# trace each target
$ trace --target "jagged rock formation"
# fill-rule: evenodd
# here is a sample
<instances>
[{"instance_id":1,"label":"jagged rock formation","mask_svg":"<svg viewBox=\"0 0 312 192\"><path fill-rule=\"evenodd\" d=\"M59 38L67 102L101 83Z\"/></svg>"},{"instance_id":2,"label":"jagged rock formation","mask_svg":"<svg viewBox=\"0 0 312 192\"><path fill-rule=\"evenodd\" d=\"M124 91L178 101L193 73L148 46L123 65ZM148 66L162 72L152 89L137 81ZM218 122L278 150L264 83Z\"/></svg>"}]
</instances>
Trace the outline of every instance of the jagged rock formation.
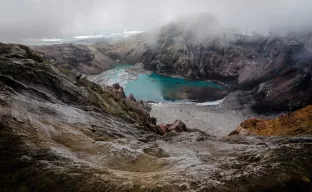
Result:
<instances>
[{"instance_id":1,"label":"jagged rock formation","mask_svg":"<svg viewBox=\"0 0 312 192\"><path fill-rule=\"evenodd\" d=\"M248 135L252 134L268 136L293 135L308 134L312 134L312 106L310 105L295 112L282 115L281 116L271 120L266 120L257 118L249 119L243 122L235 131L231 133L231 135L238 134Z\"/></svg>"},{"instance_id":2,"label":"jagged rock formation","mask_svg":"<svg viewBox=\"0 0 312 192\"><path fill-rule=\"evenodd\" d=\"M312 141L310 136L284 137L251 137L235 136L219 138L212 137L202 132L190 129L189 132L170 132L161 137L155 119L150 117L147 111L142 108L142 104L131 101L126 98L119 98L112 91L113 87L102 87L68 71L61 70L46 62L39 54L24 46L0 44L0 187L2 191L143 191L282 191L308 191L312 189L311 181L312 177ZM185 128L181 122L176 122L173 126Z\"/></svg>"},{"instance_id":3,"label":"jagged rock formation","mask_svg":"<svg viewBox=\"0 0 312 192\"><path fill-rule=\"evenodd\" d=\"M33 49L41 53L44 58L49 62L59 66L60 67L74 71L86 74L97 74L105 70L107 70L113 67L116 62L107 56L102 54L93 47L92 46L75 44L55 44L57 45L39 46L34 46Z\"/></svg>"}]
</instances>

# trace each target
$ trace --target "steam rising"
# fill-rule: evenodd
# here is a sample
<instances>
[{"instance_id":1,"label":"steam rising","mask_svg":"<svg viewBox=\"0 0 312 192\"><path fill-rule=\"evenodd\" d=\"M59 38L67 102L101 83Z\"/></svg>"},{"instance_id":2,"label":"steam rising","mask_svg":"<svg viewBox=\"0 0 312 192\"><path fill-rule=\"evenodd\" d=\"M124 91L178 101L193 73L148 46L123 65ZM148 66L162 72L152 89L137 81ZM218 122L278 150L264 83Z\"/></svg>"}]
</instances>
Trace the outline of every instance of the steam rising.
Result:
<instances>
[{"instance_id":1,"label":"steam rising","mask_svg":"<svg viewBox=\"0 0 312 192\"><path fill-rule=\"evenodd\" d=\"M254 32L266 35L270 33L285 33L291 31L312 30L312 0L217 0L160 0L156 1L138 0L32 0L0 0L0 41L11 42L18 42L25 39L38 38L61 38L92 35L100 35L115 32L120 32L126 29L131 30L150 30L182 17L186 18L197 13L211 13L216 19L221 27L224 28L235 30L241 33L250 33ZM205 25L199 25L195 28L202 32Z\"/></svg>"}]
</instances>

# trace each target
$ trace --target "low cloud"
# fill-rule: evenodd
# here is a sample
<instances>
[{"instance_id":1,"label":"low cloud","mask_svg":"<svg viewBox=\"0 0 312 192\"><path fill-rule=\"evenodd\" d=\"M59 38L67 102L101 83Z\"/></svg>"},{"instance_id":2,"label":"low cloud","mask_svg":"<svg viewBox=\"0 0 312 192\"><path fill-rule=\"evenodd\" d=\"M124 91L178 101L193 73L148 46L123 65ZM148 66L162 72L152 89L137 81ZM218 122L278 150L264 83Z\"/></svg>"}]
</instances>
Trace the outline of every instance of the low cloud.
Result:
<instances>
[{"instance_id":1,"label":"low cloud","mask_svg":"<svg viewBox=\"0 0 312 192\"><path fill-rule=\"evenodd\" d=\"M18 42L26 39L39 38L63 38L84 35L95 35L116 32L120 32L126 29L131 30L149 30L157 27L174 20L179 17L183 17L197 13L208 12L213 14L219 21L222 27L231 28L243 32L254 32L265 34L270 32L279 33L285 33L289 31L304 30L312 30L312 0L217 0L160 0L156 1L138 0L134 0L130 1L126 0L1 0L0 5L0 41L11 42Z\"/></svg>"}]
</instances>

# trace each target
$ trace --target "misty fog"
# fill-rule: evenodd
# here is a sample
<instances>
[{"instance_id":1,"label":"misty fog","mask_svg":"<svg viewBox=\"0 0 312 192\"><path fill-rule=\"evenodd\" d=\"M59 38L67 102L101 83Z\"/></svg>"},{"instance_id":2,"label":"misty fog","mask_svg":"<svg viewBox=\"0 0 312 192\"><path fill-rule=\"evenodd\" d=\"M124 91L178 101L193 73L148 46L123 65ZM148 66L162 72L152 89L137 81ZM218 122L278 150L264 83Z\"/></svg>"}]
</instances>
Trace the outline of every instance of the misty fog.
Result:
<instances>
[{"instance_id":1,"label":"misty fog","mask_svg":"<svg viewBox=\"0 0 312 192\"><path fill-rule=\"evenodd\" d=\"M61 38L72 37L82 35L92 35L105 34L113 32L121 32L124 30L140 30L147 31L182 17L186 17L198 13L208 12L215 16L222 27L239 31L239 32L248 33L254 32L265 35L269 33L285 33L292 31L308 30L312 29L312 0L200 0L159 0L155 1L139 0L29 0L0 0L0 41L9 42L19 42L25 39L38 38Z\"/></svg>"}]
</instances>

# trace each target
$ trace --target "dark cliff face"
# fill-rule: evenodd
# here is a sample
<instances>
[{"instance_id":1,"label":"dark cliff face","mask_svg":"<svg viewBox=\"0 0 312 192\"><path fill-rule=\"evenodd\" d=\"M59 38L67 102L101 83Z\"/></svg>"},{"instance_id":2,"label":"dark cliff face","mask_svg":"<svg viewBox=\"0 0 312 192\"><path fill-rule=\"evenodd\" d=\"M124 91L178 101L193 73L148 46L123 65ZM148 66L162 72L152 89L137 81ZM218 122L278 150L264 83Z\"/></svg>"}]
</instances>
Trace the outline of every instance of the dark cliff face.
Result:
<instances>
[{"instance_id":1,"label":"dark cliff face","mask_svg":"<svg viewBox=\"0 0 312 192\"><path fill-rule=\"evenodd\" d=\"M298 63L292 67L284 72L283 75L273 78L260 84L253 89L254 94L256 101L256 105L253 107L260 112L264 112L267 110L295 110L303 107L312 103L312 84L311 71L312 67L311 63Z\"/></svg>"},{"instance_id":2,"label":"dark cliff face","mask_svg":"<svg viewBox=\"0 0 312 192\"><path fill-rule=\"evenodd\" d=\"M269 37L255 36L248 36L222 33L222 35L212 35L198 43L194 43L193 38L187 36L182 33L174 33L172 28L164 31L157 36L157 40L155 44L150 45L148 50L143 55L143 63L146 68L155 70L158 72L179 73L185 77L193 79L214 79L218 78L222 80L231 79L236 80L237 85L249 86L273 77L281 75L280 70L290 67L300 61L295 57L306 51L303 45L299 43L288 43L285 39Z\"/></svg>"},{"instance_id":3,"label":"dark cliff face","mask_svg":"<svg viewBox=\"0 0 312 192\"><path fill-rule=\"evenodd\" d=\"M149 44L147 50L142 57L142 61L146 69L155 71L159 73L172 74L178 74L190 79L199 79L218 80L230 84L232 89L254 89L254 95L257 102L255 108L260 111L275 110L286 110L298 108L305 106L311 102L311 76L312 54L311 50L304 42L308 42L309 36L297 34L286 37L276 37L250 36L227 33L223 32L210 34L205 38L201 37L201 42L195 41L196 34L187 31L183 27L175 25L171 25L163 28L157 36L153 44Z\"/></svg>"}]
</instances>

